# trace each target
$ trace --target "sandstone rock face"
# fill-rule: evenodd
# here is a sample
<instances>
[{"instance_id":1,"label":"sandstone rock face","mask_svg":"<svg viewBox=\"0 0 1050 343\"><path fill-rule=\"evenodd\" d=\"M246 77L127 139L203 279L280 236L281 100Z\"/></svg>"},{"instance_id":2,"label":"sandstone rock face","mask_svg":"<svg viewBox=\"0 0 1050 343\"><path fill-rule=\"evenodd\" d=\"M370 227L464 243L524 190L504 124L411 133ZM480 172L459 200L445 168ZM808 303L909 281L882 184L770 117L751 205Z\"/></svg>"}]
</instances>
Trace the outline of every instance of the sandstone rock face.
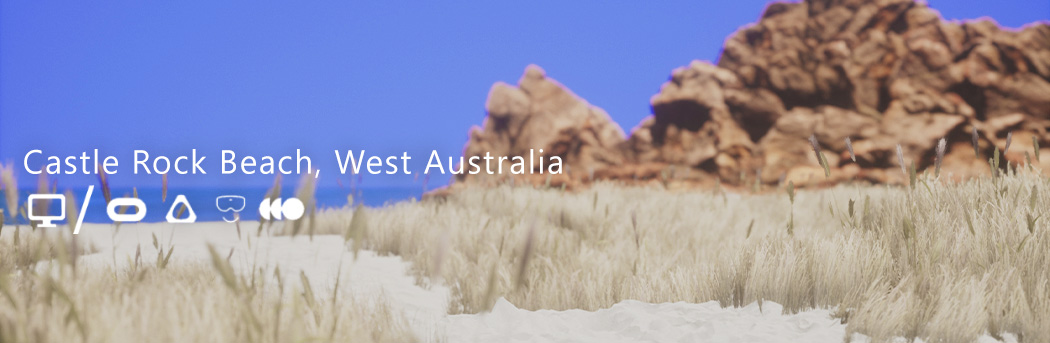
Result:
<instances>
[{"instance_id":1,"label":"sandstone rock face","mask_svg":"<svg viewBox=\"0 0 1050 343\"><path fill-rule=\"evenodd\" d=\"M934 166L934 148L941 137L949 141L941 173L961 177L988 174L988 158L995 149L1005 150L1007 134L1013 132L1013 144L1002 155L1006 161L1024 162L1026 150L1034 158L1032 139L1050 147L1050 24L1034 23L1017 30L1003 29L988 19L963 22L945 22L936 11L911 0L811 0L798 3L770 3L758 22L743 28L728 38L717 64L697 61L675 70L659 92L650 99L653 114L642 121L626 140L604 112L588 104L545 76L538 67L530 66L517 88L499 83L492 88L487 105L489 116L483 129L474 129L466 150L467 157L486 150L515 153L531 148L543 148L564 157L573 171L593 171L595 177L640 180L668 177L668 169L688 180L718 179L725 183L831 182L854 179L893 183L904 182L895 151L900 143L906 164L915 163L920 172ZM809 140L812 135L825 155L833 175L826 178ZM972 152L971 131L977 130L979 157ZM857 161L851 159L845 141L849 137ZM1050 171L1049 158L1035 163Z\"/></svg>"},{"instance_id":2,"label":"sandstone rock face","mask_svg":"<svg viewBox=\"0 0 1050 343\"><path fill-rule=\"evenodd\" d=\"M833 170L852 164L843 141L850 136L857 157L858 175L839 169L839 177L858 177L879 182L898 182L896 144L901 144L907 164L914 161L920 169L934 165L934 146L941 137L948 139L950 150L967 149L970 154L956 154L944 168L959 175L972 175L974 169L988 170L986 159L994 148L1004 149L1007 132L1029 132L1045 143L1047 123L1050 113L1050 25L1032 24L1018 31L1006 30L987 20L958 23L942 21L938 13L922 4L908 0L852 1L846 0L817 0L798 3L777 3L769 5L759 22L738 31L728 39L717 67L730 72L748 89L772 92L784 105L772 130L758 140L752 155L759 156L763 181L769 182L777 175L789 174L792 169L820 166L804 138L815 134ZM975 157L969 144L969 133L975 126L980 133L979 143L983 158ZM769 124L742 119L739 126L762 128ZM1025 148L1032 150L1030 140L1011 147L1022 156ZM744 118L743 112L733 111L733 118Z\"/></svg>"},{"instance_id":3,"label":"sandstone rock face","mask_svg":"<svg viewBox=\"0 0 1050 343\"><path fill-rule=\"evenodd\" d=\"M482 127L475 127L471 129L469 142L465 148L464 157L468 159L473 156L523 156L527 159L532 149L537 157L530 169L540 173L539 158L541 148L545 158L544 163L549 165L551 156L559 156L563 162L562 174L555 176L557 182L565 182L565 177L589 177L595 169L621 165L625 163L621 149L625 136L623 130L601 109L591 105L548 76L539 66L529 65L519 81L517 87L500 82L491 87L486 104L487 116ZM459 180L500 180L502 175L491 177L484 174L472 175L465 173L458 176ZM546 175L533 174L532 181L546 179ZM510 170L510 162L506 162L503 169ZM524 179L531 179L525 174Z\"/></svg>"},{"instance_id":4,"label":"sandstone rock face","mask_svg":"<svg viewBox=\"0 0 1050 343\"><path fill-rule=\"evenodd\" d=\"M652 97L653 116L645 121L633 131L628 143L628 155L632 161L644 163L658 162L700 169L707 172L721 173L727 176L735 175L750 166L751 154L755 146L751 137L761 137L783 112L783 105L772 93L744 89L742 84L733 73L706 63L695 62L688 67L675 70L670 81L663 85L660 93ZM739 124L745 120L753 124L748 132Z\"/></svg>"}]
</instances>

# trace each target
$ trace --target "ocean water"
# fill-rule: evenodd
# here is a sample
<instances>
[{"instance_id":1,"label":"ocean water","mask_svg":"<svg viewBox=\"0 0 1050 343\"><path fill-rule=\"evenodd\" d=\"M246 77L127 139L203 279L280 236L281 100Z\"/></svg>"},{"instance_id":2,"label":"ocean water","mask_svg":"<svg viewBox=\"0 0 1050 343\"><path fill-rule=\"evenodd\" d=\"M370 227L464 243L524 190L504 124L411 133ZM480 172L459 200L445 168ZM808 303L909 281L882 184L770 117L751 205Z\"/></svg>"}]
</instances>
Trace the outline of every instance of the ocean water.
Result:
<instances>
[{"instance_id":1,"label":"ocean water","mask_svg":"<svg viewBox=\"0 0 1050 343\"><path fill-rule=\"evenodd\" d=\"M232 212L221 212L217 205L216 198L225 195L235 195L244 197L244 207L239 213L242 220L258 220L260 204L266 196L268 187L254 188L169 188L166 198L162 198L162 190L158 188L137 188L138 198L146 204L146 213L142 222L164 222L170 208L175 204L175 200L178 195L183 194L197 216L197 221L221 221L223 217L232 218ZM337 208L347 206L352 195L354 206L361 204L374 207L402 201L419 200L423 192L422 187L379 187L351 189L334 187L332 188L319 188L316 192L315 197L319 208ZM100 187L96 186L87 209L84 222L91 223L112 223L107 211L105 199ZM130 197L133 193L133 188L112 188L111 198ZM72 189L79 210L83 205L87 187ZM58 201L52 201L49 207L49 215L57 216L63 214ZM35 189L24 189L19 192L19 203L24 205L30 194L35 193ZM283 200L295 196L294 187L283 187L281 194ZM7 209L6 198L0 194L0 208ZM14 220L8 217L5 222L13 224ZM55 223L65 223L66 220L56 220ZM25 224L25 220L20 217L18 221ZM75 222L76 218L65 218Z\"/></svg>"}]
</instances>

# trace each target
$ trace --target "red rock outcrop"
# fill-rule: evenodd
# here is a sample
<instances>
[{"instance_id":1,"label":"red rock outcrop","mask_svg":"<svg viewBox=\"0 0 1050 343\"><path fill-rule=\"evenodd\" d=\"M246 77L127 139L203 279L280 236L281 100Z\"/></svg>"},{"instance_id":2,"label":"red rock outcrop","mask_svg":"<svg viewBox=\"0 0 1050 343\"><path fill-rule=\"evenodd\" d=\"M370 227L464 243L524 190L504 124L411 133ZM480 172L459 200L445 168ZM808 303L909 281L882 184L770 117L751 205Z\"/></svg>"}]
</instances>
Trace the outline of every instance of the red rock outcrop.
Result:
<instances>
[{"instance_id":1,"label":"red rock outcrop","mask_svg":"<svg viewBox=\"0 0 1050 343\"><path fill-rule=\"evenodd\" d=\"M516 88L497 82L486 105L489 113L484 129L474 129L464 155L470 156L483 150L511 154L538 147L563 157L574 173L566 182L597 178L640 179L667 178L669 168L691 180L716 178L729 183L776 183L784 180L830 182L851 179L896 183L906 180L897 161L896 148L900 143L907 164L914 162L920 171L934 165L934 148L940 137L949 140L942 171L958 178L988 173L988 159L994 149L1005 150L1007 134L1013 132L1013 143L1003 159L1016 163L1025 162L1025 150L1035 159L1031 138L1050 147L1050 25L1036 22L1018 30L1003 29L989 19L963 22L945 22L937 12L913 0L814 0L797 3L773 3L768 6L758 22L743 28L728 38L717 64L698 61L673 71L670 79L650 101L653 114L641 122L626 140L604 112L582 100L544 75L538 67L530 66ZM833 172L826 180L808 137L815 137ZM971 131L977 129L980 157L973 155ZM857 162L851 160L845 141L849 136ZM1050 171L1050 161L1045 158L1037 164Z\"/></svg>"},{"instance_id":2,"label":"red rock outcrop","mask_svg":"<svg viewBox=\"0 0 1050 343\"><path fill-rule=\"evenodd\" d=\"M623 130L601 109L591 105L554 80L546 76L544 70L537 66L529 65L516 87L500 82L494 84L490 90L486 104L487 116L482 127L472 127L464 155L467 159L474 156L528 156L532 153L539 157L541 148L545 164L551 164L550 157L557 156L563 160L562 174L553 175L555 183L563 183L569 175L591 174L594 170L626 164L620 147L626 139ZM538 174L527 174L520 177L536 182L546 182L547 174L540 174L539 160L526 168ZM499 180L484 173L474 175L465 173L458 176L459 180ZM510 170L510 163L506 162L503 170Z\"/></svg>"}]
</instances>

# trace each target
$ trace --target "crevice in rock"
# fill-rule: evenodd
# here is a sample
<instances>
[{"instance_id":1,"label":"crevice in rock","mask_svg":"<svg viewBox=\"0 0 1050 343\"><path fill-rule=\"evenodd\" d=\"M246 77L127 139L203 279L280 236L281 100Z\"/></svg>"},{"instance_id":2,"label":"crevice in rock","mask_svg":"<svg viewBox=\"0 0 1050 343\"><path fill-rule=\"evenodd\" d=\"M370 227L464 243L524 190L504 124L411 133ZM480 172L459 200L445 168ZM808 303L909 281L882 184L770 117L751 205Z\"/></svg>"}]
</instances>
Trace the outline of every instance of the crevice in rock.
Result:
<instances>
[{"instance_id":1,"label":"crevice in rock","mask_svg":"<svg viewBox=\"0 0 1050 343\"><path fill-rule=\"evenodd\" d=\"M836 66L835 69L839 76L839 80L843 82L842 87L833 87L830 91L826 100L827 104L838 107L848 109L855 109L855 104L853 96L854 86L844 70L841 66Z\"/></svg>"},{"instance_id":2,"label":"crevice in rock","mask_svg":"<svg viewBox=\"0 0 1050 343\"><path fill-rule=\"evenodd\" d=\"M746 109L729 103L729 108L734 120L741 124L741 126L747 133L751 141L757 143L762 137L766 135L771 128L775 125L776 117L769 115L763 116L752 113L748 115L745 113Z\"/></svg>"},{"instance_id":3,"label":"crevice in rock","mask_svg":"<svg viewBox=\"0 0 1050 343\"><path fill-rule=\"evenodd\" d=\"M985 95L983 89L975 85L968 80L964 80L962 83L956 84L948 88L948 92L952 92L958 94L969 106L973 108L977 120L982 121L986 120L987 100Z\"/></svg>"},{"instance_id":4,"label":"crevice in rock","mask_svg":"<svg viewBox=\"0 0 1050 343\"><path fill-rule=\"evenodd\" d=\"M762 41L765 37L765 32L756 26L755 28L751 28L746 30L744 34L745 34L745 38L749 46L759 46Z\"/></svg>"},{"instance_id":5,"label":"crevice in rock","mask_svg":"<svg viewBox=\"0 0 1050 343\"><path fill-rule=\"evenodd\" d=\"M897 17L892 21L888 27L889 31L896 33L901 34L908 30L907 17L907 12L914 7L914 3L909 3L903 6L907 7L906 8L898 12Z\"/></svg>"},{"instance_id":6,"label":"crevice in rock","mask_svg":"<svg viewBox=\"0 0 1050 343\"><path fill-rule=\"evenodd\" d=\"M698 167L698 169L702 170L706 172L717 174L718 170L718 167L713 158L702 161Z\"/></svg>"},{"instance_id":7,"label":"crevice in rock","mask_svg":"<svg viewBox=\"0 0 1050 343\"><path fill-rule=\"evenodd\" d=\"M811 108L820 104L819 98L809 94L805 94L791 90L782 90L772 89L779 99L780 98L784 105L785 109L789 111L796 107L806 107Z\"/></svg>"},{"instance_id":8,"label":"crevice in rock","mask_svg":"<svg viewBox=\"0 0 1050 343\"><path fill-rule=\"evenodd\" d=\"M694 101L688 100L679 100L652 107L653 112L657 120L652 127L651 132L654 144L658 145L662 145L666 137L666 132L669 125L673 125L681 129L693 131L699 131L703 124L711 119L711 109Z\"/></svg>"},{"instance_id":9,"label":"crevice in rock","mask_svg":"<svg viewBox=\"0 0 1050 343\"><path fill-rule=\"evenodd\" d=\"M878 92L878 101L876 109L879 113L883 113L887 110L892 99L886 80L877 80L878 86L877 88Z\"/></svg>"},{"instance_id":10,"label":"crevice in rock","mask_svg":"<svg viewBox=\"0 0 1050 343\"><path fill-rule=\"evenodd\" d=\"M499 117L489 116L489 120L492 120L493 129L497 131L507 131L509 128L509 118L503 118Z\"/></svg>"}]
</instances>

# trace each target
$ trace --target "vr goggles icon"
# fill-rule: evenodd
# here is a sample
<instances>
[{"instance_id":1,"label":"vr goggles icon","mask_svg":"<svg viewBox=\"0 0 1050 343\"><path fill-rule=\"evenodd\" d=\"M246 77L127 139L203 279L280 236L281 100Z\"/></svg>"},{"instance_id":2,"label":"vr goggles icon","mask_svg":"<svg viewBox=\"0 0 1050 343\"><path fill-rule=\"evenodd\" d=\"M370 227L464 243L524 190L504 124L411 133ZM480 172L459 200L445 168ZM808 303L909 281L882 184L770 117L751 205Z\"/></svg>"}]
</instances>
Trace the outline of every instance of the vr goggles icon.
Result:
<instances>
[{"instance_id":1,"label":"vr goggles icon","mask_svg":"<svg viewBox=\"0 0 1050 343\"><path fill-rule=\"evenodd\" d=\"M233 195L224 195L216 198L216 205L219 211L224 212L233 212L234 214L232 219L227 219L224 214L223 220L229 223L235 222L240 218L237 214L245 208L246 201L243 196Z\"/></svg>"}]
</instances>

